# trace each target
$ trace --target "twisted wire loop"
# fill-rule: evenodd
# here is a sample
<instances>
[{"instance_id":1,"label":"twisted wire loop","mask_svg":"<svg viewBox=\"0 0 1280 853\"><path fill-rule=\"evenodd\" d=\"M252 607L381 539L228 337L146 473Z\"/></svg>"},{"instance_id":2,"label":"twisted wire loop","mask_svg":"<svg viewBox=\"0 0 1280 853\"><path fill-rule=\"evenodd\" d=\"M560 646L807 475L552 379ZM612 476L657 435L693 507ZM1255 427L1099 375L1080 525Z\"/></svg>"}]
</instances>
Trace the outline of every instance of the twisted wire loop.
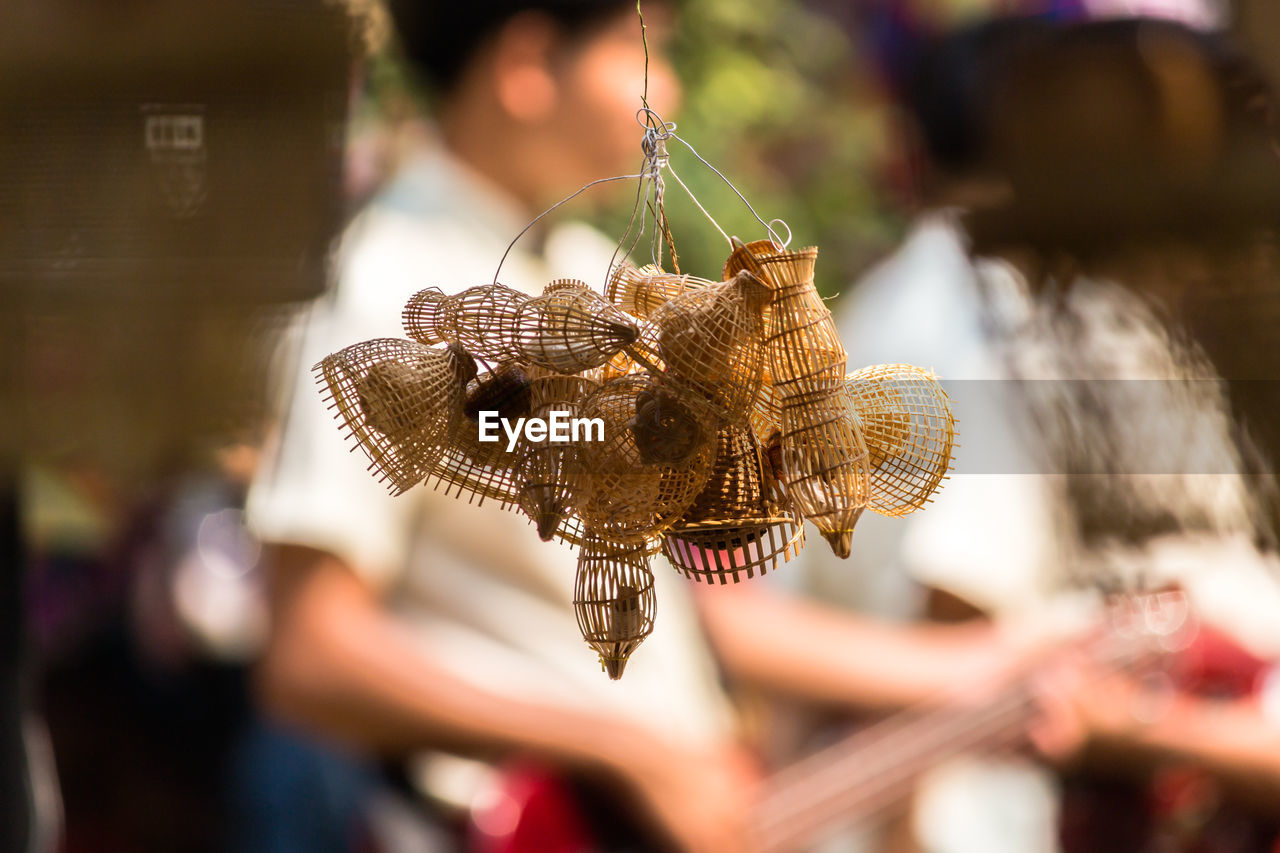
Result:
<instances>
[{"instance_id":1,"label":"twisted wire loop","mask_svg":"<svg viewBox=\"0 0 1280 853\"><path fill-rule=\"evenodd\" d=\"M956 432L955 420L947 394L932 373L909 364L870 365L847 376L845 390L861 421L870 456L871 492L868 508L882 515L900 517L919 509L929 502L950 471Z\"/></svg>"},{"instance_id":2,"label":"twisted wire loop","mask_svg":"<svg viewBox=\"0 0 1280 853\"><path fill-rule=\"evenodd\" d=\"M630 657L653 630L656 607L651 561L658 548L655 542L642 541L628 545L621 545L589 536L582 544L575 577L573 607L582 636L599 657L602 667L613 681L620 678Z\"/></svg>"},{"instance_id":3,"label":"twisted wire loop","mask_svg":"<svg viewBox=\"0 0 1280 853\"><path fill-rule=\"evenodd\" d=\"M690 579L721 584L753 578L775 568L780 560L789 561L804 545L803 521L798 514L784 506L758 441L750 429L724 424L717 433L717 452L710 480L683 516L662 537L663 552L675 568Z\"/></svg>"},{"instance_id":4,"label":"twisted wire loop","mask_svg":"<svg viewBox=\"0 0 1280 853\"><path fill-rule=\"evenodd\" d=\"M397 495L423 481L446 450L461 416L465 384L475 375L475 362L460 348L433 349L414 341L387 338L360 342L324 358L312 368L328 407L334 411L347 440L354 440L370 461L369 469Z\"/></svg>"}]
</instances>

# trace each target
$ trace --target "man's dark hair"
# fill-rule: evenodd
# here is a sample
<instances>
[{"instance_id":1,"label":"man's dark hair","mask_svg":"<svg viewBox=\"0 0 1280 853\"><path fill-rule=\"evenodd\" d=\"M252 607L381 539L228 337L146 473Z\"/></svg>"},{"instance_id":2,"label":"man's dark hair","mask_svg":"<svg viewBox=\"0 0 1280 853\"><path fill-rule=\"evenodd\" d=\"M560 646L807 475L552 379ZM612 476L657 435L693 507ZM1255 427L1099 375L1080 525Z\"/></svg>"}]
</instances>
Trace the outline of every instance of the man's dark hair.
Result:
<instances>
[{"instance_id":1,"label":"man's dark hair","mask_svg":"<svg viewBox=\"0 0 1280 853\"><path fill-rule=\"evenodd\" d=\"M547 16L566 34L571 36L583 33L613 18L626 9L635 9L634 0L389 0L388 4L404 53L427 84L438 93L446 93L456 85L473 57L512 18L522 13L533 12Z\"/></svg>"}]
</instances>

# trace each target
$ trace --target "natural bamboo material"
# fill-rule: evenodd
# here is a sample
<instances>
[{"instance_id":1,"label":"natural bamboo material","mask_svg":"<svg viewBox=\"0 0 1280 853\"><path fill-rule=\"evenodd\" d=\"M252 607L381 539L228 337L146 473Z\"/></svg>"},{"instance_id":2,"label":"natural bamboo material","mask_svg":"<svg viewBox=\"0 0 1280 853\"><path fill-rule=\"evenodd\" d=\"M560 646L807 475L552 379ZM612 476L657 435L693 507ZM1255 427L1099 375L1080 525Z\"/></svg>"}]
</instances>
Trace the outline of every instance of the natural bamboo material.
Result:
<instances>
[{"instance_id":1,"label":"natural bamboo material","mask_svg":"<svg viewBox=\"0 0 1280 853\"><path fill-rule=\"evenodd\" d=\"M653 538L679 519L701 491L711 471L715 451L713 419L693 406L686 406L679 394L656 377L641 374L614 379L599 386L582 404L582 416L602 420L604 440L582 445L577 509L589 533L617 543L634 543Z\"/></svg>"},{"instance_id":2,"label":"natural bamboo material","mask_svg":"<svg viewBox=\"0 0 1280 853\"><path fill-rule=\"evenodd\" d=\"M710 480L684 516L663 535L663 551L676 569L692 579L715 583L739 582L743 576L749 579L775 568L780 558L786 562L804 546L802 519L782 509L781 498L759 445L751 431L726 424L717 433L717 454Z\"/></svg>"},{"instance_id":3,"label":"natural bamboo material","mask_svg":"<svg viewBox=\"0 0 1280 853\"><path fill-rule=\"evenodd\" d=\"M496 442L479 442L479 411L495 411L502 417L512 419L527 416L530 408L530 382L527 372L520 364L506 363L474 379L469 383L463 405L463 414L445 451L433 466L426 481L436 489L479 505L490 499L505 508L517 502L520 482L516 471L517 453L507 452L505 438Z\"/></svg>"},{"instance_id":4,"label":"natural bamboo material","mask_svg":"<svg viewBox=\"0 0 1280 853\"><path fill-rule=\"evenodd\" d=\"M762 241L735 248L725 265L726 276L748 269L774 287L765 357L772 387L768 400L778 406L781 435L781 462L787 478L787 492L795 508L816 526L838 556L849 557L854 526L871 497L869 455L859 421L843 387L847 357L830 314L812 282L818 249L811 247L794 252L778 250L771 242Z\"/></svg>"},{"instance_id":5,"label":"natural bamboo material","mask_svg":"<svg viewBox=\"0 0 1280 853\"><path fill-rule=\"evenodd\" d=\"M950 469L955 436L955 421L948 396L932 373L908 364L890 364L865 367L847 376L846 392L859 416L870 455L871 493L868 507L879 514L894 517L904 516L924 506L939 487Z\"/></svg>"},{"instance_id":6,"label":"natural bamboo material","mask_svg":"<svg viewBox=\"0 0 1280 853\"><path fill-rule=\"evenodd\" d=\"M543 443L523 442L516 469L519 481L518 503L521 509L534 523L542 540L547 542L558 533L571 540L577 537L575 520L571 513L576 501L581 451L581 441L549 442ZM555 412L563 412L569 418L579 417L582 403L599 384L582 376L550 375L532 379L530 417L550 419Z\"/></svg>"},{"instance_id":7,"label":"natural bamboo material","mask_svg":"<svg viewBox=\"0 0 1280 853\"><path fill-rule=\"evenodd\" d=\"M753 273L743 270L728 281L679 294L653 312L652 321L658 327L657 348L666 369L703 394L717 409L721 416L737 424L745 424L760 392L765 345L765 319L762 312L774 297L771 289Z\"/></svg>"},{"instance_id":8,"label":"natural bamboo material","mask_svg":"<svg viewBox=\"0 0 1280 853\"><path fill-rule=\"evenodd\" d=\"M515 360L517 354L516 347L521 311L531 298L525 294L500 284L474 286L449 296L435 287L420 291L411 298L402 313L402 320L408 336L423 343L432 344L443 341L460 343L474 357L493 363Z\"/></svg>"},{"instance_id":9,"label":"natural bamboo material","mask_svg":"<svg viewBox=\"0 0 1280 853\"><path fill-rule=\"evenodd\" d=\"M626 346L637 339L639 331L634 320L619 310L583 282L572 280L559 280L548 285L542 296L532 299L523 306L519 318L516 348L524 362L562 373L577 373L603 365Z\"/></svg>"},{"instance_id":10,"label":"natural bamboo material","mask_svg":"<svg viewBox=\"0 0 1280 853\"><path fill-rule=\"evenodd\" d=\"M653 629L656 606L653 576L650 569L651 559L658 549L654 543L642 541L628 546L621 546L590 537L582 544L575 578L573 607L583 639L597 652L603 668L613 681L620 678L630 657Z\"/></svg>"},{"instance_id":11,"label":"natural bamboo material","mask_svg":"<svg viewBox=\"0 0 1280 853\"><path fill-rule=\"evenodd\" d=\"M376 339L355 344L325 358L313 367L324 395L345 430L371 460L370 469L398 495L425 479L444 452L460 417L465 384L476 374L475 362L456 344L444 349L434 349L412 341L398 339Z\"/></svg>"},{"instance_id":12,"label":"natural bamboo material","mask_svg":"<svg viewBox=\"0 0 1280 853\"><path fill-rule=\"evenodd\" d=\"M661 306L684 293L714 284L711 280L685 274L667 273L652 265L637 268L624 260L611 271L606 288L606 297L621 310L638 318L648 318Z\"/></svg>"}]
</instances>

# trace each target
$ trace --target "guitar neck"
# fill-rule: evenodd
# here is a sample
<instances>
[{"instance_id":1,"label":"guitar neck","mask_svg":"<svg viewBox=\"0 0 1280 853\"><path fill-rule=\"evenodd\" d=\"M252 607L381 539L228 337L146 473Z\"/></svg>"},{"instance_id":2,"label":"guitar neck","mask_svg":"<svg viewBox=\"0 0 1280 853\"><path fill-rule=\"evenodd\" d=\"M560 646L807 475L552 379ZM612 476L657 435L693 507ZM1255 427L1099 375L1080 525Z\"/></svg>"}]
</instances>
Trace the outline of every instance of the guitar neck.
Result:
<instances>
[{"instance_id":1,"label":"guitar neck","mask_svg":"<svg viewBox=\"0 0 1280 853\"><path fill-rule=\"evenodd\" d=\"M773 853L796 850L818 838L830 826L861 824L907 797L922 774L942 760L968 752L992 749L1019 741L1035 708L1028 690L1021 684L1012 686L982 705L967 708L941 707L899 713L881 723L855 733L769 778L755 815L754 828L759 849Z\"/></svg>"}]
</instances>

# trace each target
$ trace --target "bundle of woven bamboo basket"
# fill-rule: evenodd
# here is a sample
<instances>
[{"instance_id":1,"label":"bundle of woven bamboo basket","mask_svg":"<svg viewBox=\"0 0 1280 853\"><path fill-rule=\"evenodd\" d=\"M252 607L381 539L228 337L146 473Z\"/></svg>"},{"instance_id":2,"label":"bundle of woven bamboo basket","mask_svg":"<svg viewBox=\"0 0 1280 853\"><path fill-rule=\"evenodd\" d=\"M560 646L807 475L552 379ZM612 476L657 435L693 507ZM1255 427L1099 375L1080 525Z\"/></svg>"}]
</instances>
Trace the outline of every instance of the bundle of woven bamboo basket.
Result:
<instances>
[{"instance_id":1,"label":"bundle of woven bamboo basket","mask_svg":"<svg viewBox=\"0 0 1280 853\"><path fill-rule=\"evenodd\" d=\"M757 577L794 556L804 545L804 520L812 522L839 557L849 556L855 524L865 509L896 518L922 507L947 476L956 429L948 398L934 376L910 365L873 366L847 374L846 354L829 311L813 285L817 248L789 251L771 241L736 243L719 282L622 262L611 271L604 295L577 280L554 281L536 298L494 283L449 294L431 287L411 297L402 314L408 338L357 342L315 365L342 428L370 459L370 469L397 494L423 482L470 501L490 501L528 516L542 538L581 547L573 604L584 637L611 678L621 677L628 658L652 630L655 606L651 560L660 550L677 570L694 581L722 584ZM495 422L527 424L524 430L494 431Z\"/></svg>"}]
</instances>

